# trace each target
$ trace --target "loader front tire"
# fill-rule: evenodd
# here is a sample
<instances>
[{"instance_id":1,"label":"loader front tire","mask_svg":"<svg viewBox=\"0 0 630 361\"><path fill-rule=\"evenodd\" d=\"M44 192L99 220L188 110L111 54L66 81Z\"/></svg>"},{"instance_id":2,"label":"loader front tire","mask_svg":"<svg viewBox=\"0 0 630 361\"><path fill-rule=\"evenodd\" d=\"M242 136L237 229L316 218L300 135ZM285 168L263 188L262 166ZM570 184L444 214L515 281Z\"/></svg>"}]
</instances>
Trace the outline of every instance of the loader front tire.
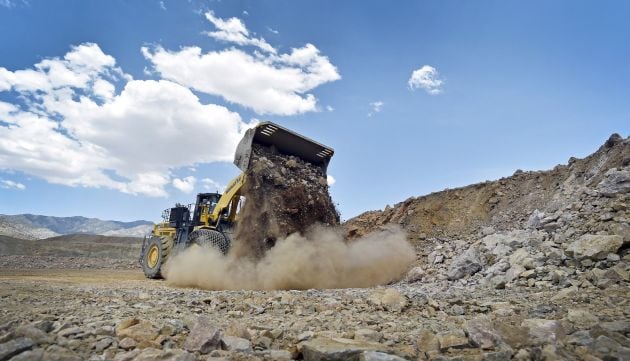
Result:
<instances>
[{"instance_id":1,"label":"loader front tire","mask_svg":"<svg viewBox=\"0 0 630 361\"><path fill-rule=\"evenodd\" d=\"M152 279L157 279L162 278L162 268L166 261L172 249L172 239L167 237L151 237L148 241L147 246L142 257L142 265L143 271L146 277Z\"/></svg>"},{"instance_id":2,"label":"loader front tire","mask_svg":"<svg viewBox=\"0 0 630 361\"><path fill-rule=\"evenodd\" d=\"M218 231L209 229L199 229L192 232L189 238L191 242L200 246L208 248L213 248L219 251L225 256L229 250L230 246L230 240L222 233Z\"/></svg>"}]
</instances>

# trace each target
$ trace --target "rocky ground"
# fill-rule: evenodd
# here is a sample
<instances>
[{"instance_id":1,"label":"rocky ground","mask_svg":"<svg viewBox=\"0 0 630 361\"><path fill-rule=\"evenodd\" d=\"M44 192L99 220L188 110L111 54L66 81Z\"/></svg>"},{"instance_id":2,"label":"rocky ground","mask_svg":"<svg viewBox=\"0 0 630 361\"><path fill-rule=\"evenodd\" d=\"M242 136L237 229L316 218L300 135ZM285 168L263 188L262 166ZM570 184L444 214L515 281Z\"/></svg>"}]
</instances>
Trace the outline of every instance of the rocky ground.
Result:
<instances>
[{"instance_id":1,"label":"rocky ground","mask_svg":"<svg viewBox=\"0 0 630 361\"><path fill-rule=\"evenodd\" d=\"M210 291L167 287L163 281L141 280L141 270L30 270L0 269L0 360L289 360L630 360L630 209L630 140L613 135L595 154L545 172L518 172L512 177L408 200L383 211L369 212L345 224L352 238L395 222L408 231L419 258L404 280L389 285L364 289L285 291Z\"/></svg>"}]
</instances>

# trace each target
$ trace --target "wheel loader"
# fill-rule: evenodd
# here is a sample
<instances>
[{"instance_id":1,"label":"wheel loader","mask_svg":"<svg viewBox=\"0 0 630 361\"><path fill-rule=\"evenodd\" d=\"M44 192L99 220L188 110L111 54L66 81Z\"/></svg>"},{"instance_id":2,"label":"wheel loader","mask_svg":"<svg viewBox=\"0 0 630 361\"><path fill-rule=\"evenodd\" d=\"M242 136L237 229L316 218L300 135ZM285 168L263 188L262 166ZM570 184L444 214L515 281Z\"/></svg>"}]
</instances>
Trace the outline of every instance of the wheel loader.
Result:
<instances>
[{"instance_id":1,"label":"wheel loader","mask_svg":"<svg viewBox=\"0 0 630 361\"><path fill-rule=\"evenodd\" d=\"M245 173L249 169L253 144L272 148L283 154L295 156L322 168L324 175L334 151L330 148L271 122L263 122L247 130L236 148L234 163L242 172L227 184L224 193L199 193L194 204L184 205L178 204L162 213L162 221L154 225L152 233L144 238L139 261L147 278L162 278L162 268L168 259L178 252L194 244L204 247L213 247L225 255L229 252L231 244L231 235L238 222L238 211L245 200L240 193L246 181Z\"/></svg>"}]
</instances>

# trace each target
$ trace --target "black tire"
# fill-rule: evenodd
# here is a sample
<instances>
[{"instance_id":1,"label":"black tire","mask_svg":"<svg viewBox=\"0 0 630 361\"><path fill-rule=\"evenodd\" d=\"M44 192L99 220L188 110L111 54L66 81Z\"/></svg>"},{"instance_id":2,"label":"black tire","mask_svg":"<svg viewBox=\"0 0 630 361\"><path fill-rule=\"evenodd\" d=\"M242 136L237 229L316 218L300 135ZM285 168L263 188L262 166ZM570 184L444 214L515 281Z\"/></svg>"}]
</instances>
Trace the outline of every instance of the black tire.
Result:
<instances>
[{"instance_id":1,"label":"black tire","mask_svg":"<svg viewBox=\"0 0 630 361\"><path fill-rule=\"evenodd\" d=\"M143 271L146 277L152 279L157 279L162 278L161 270L163 266L166 262L172 250L173 244L173 240L168 237L158 237L152 236L149 240L142 256L142 265Z\"/></svg>"},{"instance_id":2,"label":"black tire","mask_svg":"<svg viewBox=\"0 0 630 361\"><path fill-rule=\"evenodd\" d=\"M203 247L214 248L220 251L223 255L227 254L230 248L231 243L229 239L222 233L218 231L214 230L206 229L201 229L194 231L190 234L189 239L192 243L196 244Z\"/></svg>"}]
</instances>

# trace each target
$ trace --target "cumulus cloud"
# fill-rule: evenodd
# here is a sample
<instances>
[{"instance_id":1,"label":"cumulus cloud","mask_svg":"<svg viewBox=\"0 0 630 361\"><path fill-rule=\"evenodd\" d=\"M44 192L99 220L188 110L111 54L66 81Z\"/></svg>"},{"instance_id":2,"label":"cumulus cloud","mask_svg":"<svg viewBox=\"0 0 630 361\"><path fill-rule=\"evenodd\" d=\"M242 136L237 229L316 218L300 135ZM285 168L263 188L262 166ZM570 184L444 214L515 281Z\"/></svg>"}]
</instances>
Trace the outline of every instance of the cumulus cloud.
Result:
<instances>
[{"instance_id":1,"label":"cumulus cloud","mask_svg":"<svg viewBox=\"0 0 630 361\"><path fill-rule=\"evenodd\" d=\"M49 182L71 186L106 187L127 193L154 196L166 196L165 186L171 183L171 170L201 162L228 161L232 159L235 147L248 125L242 122L239 115L222 106L201 103L196 95L186 87L167 80L134 80L117 67L113 57L104 53L98 45L88 43L74 47L62 58L45 59L32 68L12 71L0 67L0 91L12 92L23 100L23 104L0 102L0 169L14 169L43 178Z\"/></svg>"},{"instance_id":2,"label":"cumulus cloud","mask_svg":"<svg viewBox=\"0 0 630 361\"><path fill-rule=\"evenodd\" d=\"M442 93L443 89L442 88L444 81L439 78L439 74L437 70L433 67L429 65L425 65L420 68L413 71L409 80L408 81L408 85L411 90L414 90L420 88L426 91L428 94L435 95Z\"/></svg>"},{"instance_id":3,"label":"cumulus cloud","mask_svg":"<svg viewBox=\"0 0 630 361\"><path fill-rule=\"evenodd\" d=\"M376 102L372 102L369 104L371 109L368 113L368 116L372 117L371 116L382 111L384 104L384 102L380 101L374 101Z\"/></svg>"},{"instance_id":4,"label":"cumulus cloud","mask_svg":"<svg viewBox=\"0 0 630 361\"><path fill-rule=\"evenodd\" d=\"M317 110L317 99L310 91L323 84L341 79L337 69L326 56L322 55L315 45L307 44L302 47L294 48L289 52L280 54L262 39L252 39L244 23L237 18L223 19L216 18L211 11L205 15L219 30L210 33L214 38L240 45L254 45L265 51L264 55L259 52L249 53L241 49L231 48L219 51L203 52L200 47L191 46L173 52L159 46L142 48L143 55L153 64L154 70L164 78L201 92L222 97L228 101L250 108L260 114L293 115Z\"/></svg>"},{"instance_id":5,"label":"cumulus cloud","mask_svg":"<svg viewBox=\"0 0 630 361\"><path fill-rule=\"evenodd\" d=\"M224 187L222 186L217 182L209 178L203 178L201 181L202 184L204 189L210 191L218 191L222 192L222 191Z\"/></svg>"},{"instance_id":6,"label":"cumulus cloud","mask_svg":"<svg viewBox=\"0 0 630 361\"><path fill-rule=\"evenodd\" d=\"M174 178L172 182L173 186L179 190L185 193L191 193L194 189L196 182L196 178L193 176L187 176L189 177L181 178Z\"/></svg>"},{"instance_id":7,"label":"cumulus cloud","mask_svg":"<svg viewBox=\"0 0 630 361\"><path fill-rule=\"evenodd\" d=\"M6 180L0 179L0 188L9 189L23 190L27 188L25 185L21 183L9 180Z\"/></svg>"},{"instance_id":8,"label":"cumulus cloud","mask_svg":"<svg viewBox=\"0 0 630 361\"><path fill-rule=\"evenodd\" d=\"M216 27L216 31L207 32L208 36L218 40L241 45L249 45L257 47L266 52L274 53L277 51L262 38L254 38L250 37L249 31L241 20L235 17L227 19L223 19L216 17L212 11L205 12L205 17Z\"/></svg>"}]
</instances>

